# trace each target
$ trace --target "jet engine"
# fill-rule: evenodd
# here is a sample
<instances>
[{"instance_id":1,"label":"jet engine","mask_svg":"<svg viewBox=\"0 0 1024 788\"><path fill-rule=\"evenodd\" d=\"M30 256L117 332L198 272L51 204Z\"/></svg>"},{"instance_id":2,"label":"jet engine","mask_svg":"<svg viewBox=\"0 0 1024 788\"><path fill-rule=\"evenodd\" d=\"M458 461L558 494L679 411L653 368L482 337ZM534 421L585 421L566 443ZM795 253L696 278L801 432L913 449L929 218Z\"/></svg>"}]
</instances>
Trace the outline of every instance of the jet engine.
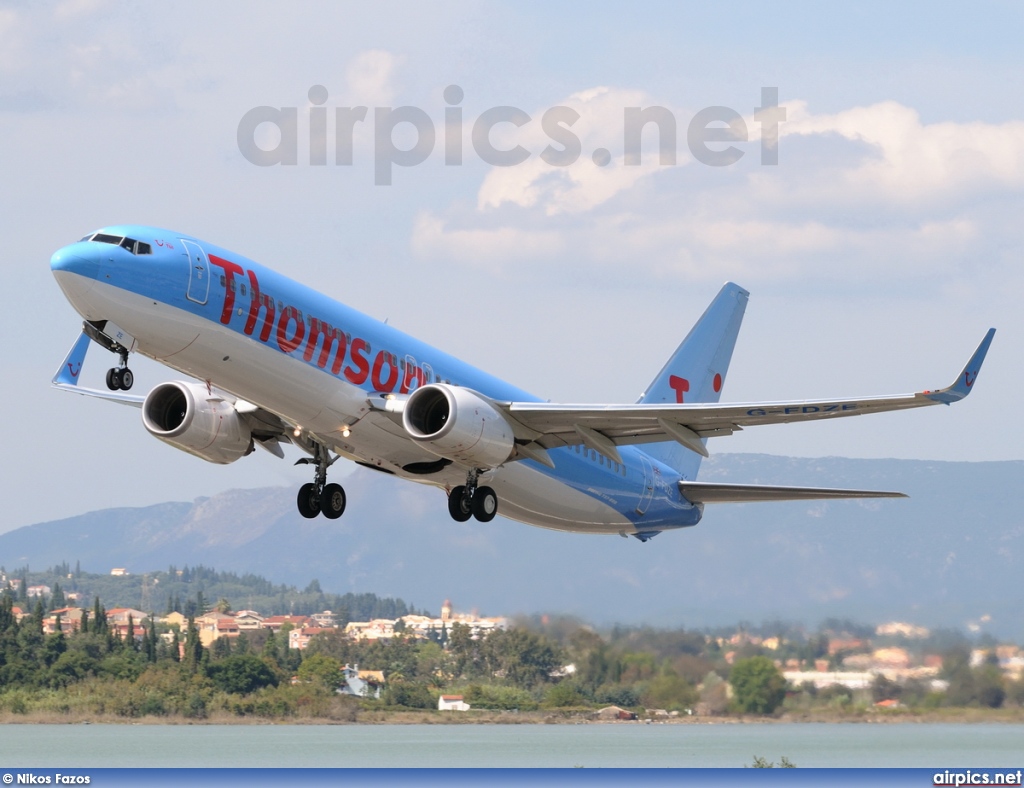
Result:
<instances>
[{"instance_id":1,"label":"jet engine","mask_svg":"<svg viewBox=\"0 0 1024 788\"><path fill-rule=\"evenodd\" d=\"M206 385L190 382L174 381L158 385L147 395L142 408L143 424L150 434L175 447L213 463L228 464L251 452L254 446L251 431L232 403L220 392L208 389Z\"/></svg>"},{"instance_id":2,"label":"jet engine","mask_svg":"<svg viewBox=\"0 0 1024 788\"><path fill-rule=\"evenodd\" d=\"M412 438L433 454L477 468L493 468L506 461L512 453L514 446L514 435L511 425L492 403L473 391L464 388L442 384L430 384L415 389L405 404L403 412L403 426Z\"/></svg>"}]
</instances>

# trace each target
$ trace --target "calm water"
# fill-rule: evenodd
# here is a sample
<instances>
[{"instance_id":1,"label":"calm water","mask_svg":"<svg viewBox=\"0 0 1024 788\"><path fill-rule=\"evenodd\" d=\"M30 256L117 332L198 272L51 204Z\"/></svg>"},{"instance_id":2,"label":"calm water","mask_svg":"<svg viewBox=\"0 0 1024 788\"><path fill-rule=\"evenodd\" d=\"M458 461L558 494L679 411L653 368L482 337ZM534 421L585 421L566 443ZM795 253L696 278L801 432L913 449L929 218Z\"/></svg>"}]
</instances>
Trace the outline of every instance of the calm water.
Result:
<instances>
[{"instance_id":1,"label":"calm water","mask_svg":"<svg viewBox=\"0 0 1024 788\"><path fill-rule=\"evenodd\" d=\"M305 767L499 767L740 767L750 764L756 754L777 762L783 754L800 767L1020 767L1024 762L1024 725L884 724L475 725L257 726L203 725L197 726L95 725L7 725L0 728L0 759L4 767Z\"/></svg>"}]
</instances>

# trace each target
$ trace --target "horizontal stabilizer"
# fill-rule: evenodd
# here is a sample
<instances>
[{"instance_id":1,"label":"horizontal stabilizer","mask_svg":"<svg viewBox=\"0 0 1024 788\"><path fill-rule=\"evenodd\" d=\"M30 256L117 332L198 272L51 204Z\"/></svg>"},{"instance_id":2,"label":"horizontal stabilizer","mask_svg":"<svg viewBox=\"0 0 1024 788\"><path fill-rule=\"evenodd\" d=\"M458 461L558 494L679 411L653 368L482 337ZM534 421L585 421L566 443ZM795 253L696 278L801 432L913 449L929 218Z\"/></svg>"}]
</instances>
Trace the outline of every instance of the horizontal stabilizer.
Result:
<instances>
[{"instance_id":1,"label":"horizontal stabilizer","mask_svg":"<svg viewBox=\"0 0 1024 788\"><path fill-rule=\"evenodd\" d=\"M864 498L908 498L904 493L887 491L872 491L824 488L739 484L709 483L681 481L677 484L683 496L692 503L743 503L802 500Z\"/></svg>"}]
</instances>

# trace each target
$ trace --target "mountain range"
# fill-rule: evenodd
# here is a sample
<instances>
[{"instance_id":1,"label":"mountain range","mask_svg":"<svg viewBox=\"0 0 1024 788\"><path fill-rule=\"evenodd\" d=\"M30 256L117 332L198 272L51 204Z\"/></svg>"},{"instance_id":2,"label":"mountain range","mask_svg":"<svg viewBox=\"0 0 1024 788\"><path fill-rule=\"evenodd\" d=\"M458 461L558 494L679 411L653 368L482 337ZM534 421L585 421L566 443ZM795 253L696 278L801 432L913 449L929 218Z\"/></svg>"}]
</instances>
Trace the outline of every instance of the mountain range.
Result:
<instances>
[{"instance_id":1,"label":"mountain range","mask_svg":"<svg viewBox=\"0 0 1024 788\"><path fill-rule=\"evenodd\" d=\"M114 508L29 526L0 535L0 563L9 571L26 565L37 571L64 561L96 573L123 566L135 573L199 564L221 570L258 573L275 582L304 586L315 577L326 592L373 592L435 611L447 597L460 609L495 615L542 613L574 614L596 623L646 623L661 626L710 626L777 619L814 625L828 616L871 622L899 619L932 626L981 627L1001 636L1024 637L1024 462L941 462L723 454L704 462L700 480L901 490L909 499L779 503L708 506L699 526L662 534L648 543L612 536L587 536L539 529L499 518L489 523L451 521L442 492L359 468L344 480L350 501L342 520L305 520L296 512L293 488L231 490L209 498L137 508Z\"/></svg>"}]
</instances>

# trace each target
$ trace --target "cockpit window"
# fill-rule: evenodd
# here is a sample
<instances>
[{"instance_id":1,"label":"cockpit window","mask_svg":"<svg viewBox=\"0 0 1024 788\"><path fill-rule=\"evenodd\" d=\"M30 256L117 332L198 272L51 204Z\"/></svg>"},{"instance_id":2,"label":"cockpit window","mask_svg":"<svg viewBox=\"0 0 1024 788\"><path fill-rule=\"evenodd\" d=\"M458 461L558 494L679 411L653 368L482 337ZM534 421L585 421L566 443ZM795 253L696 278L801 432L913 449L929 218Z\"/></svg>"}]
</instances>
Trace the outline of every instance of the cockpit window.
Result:
<instances>
[{"instance_id":1,"label":"cockpit window","mask_svg":"<svg viewBox=\"0 0 1024 788\"><path fill-rule=\"evenodd\" d=\"M98 233L82 237L82 241L91 241L120 246L135 255L145 255L152 254L152 248L151 244L133 239L128 237L117 236L101 233Z\"/></svg>"}]
</instances>

